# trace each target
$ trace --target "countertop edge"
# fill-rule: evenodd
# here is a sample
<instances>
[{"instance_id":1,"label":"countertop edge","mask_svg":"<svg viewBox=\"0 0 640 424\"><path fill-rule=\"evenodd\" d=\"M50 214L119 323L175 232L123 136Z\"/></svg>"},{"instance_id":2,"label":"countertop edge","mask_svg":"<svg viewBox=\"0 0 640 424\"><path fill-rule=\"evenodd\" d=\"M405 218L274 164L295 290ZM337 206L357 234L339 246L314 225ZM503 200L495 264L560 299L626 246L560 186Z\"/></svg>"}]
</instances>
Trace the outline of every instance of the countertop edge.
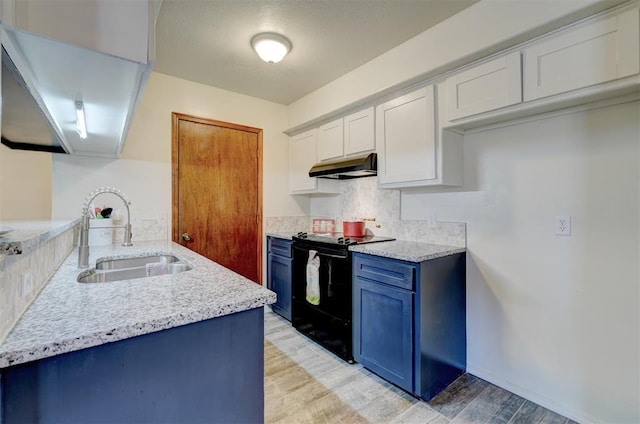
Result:
<instances>
[{"instance_id":1,"label":"countertop edge","mask_svg":"<svg viewBox=\"0 0 640 424\"><path fill-rule=\"evenodd\" d=\"M467 251L466 247L440 245L417 242L408 242L400 240L395 241L352 246L348 249L352 252L416 263L461 253L465 253Z\"/></svg>"},{"instance_id":2,"label":"countertop edge","mask_svg":"<svg viewBox=\"0 0 640 424\"><path fill-rule=\"evenodd\" d=\"M0 223L3 227L16 228L3 236L0 236L0 254L11 255L16 255L27 254L42 244L52 239L80 223L80 218L75 219L43 221L4 221Z\"/></svg>"},{"instance_id":3,"label":"countertop edge","mask_svg":"<svg viewBox=\"0 0 640 424\"><path fill-rule=\"evenodd\" d=\"M231 310L223 310L213 313L191 313L190 316L182 315L175 317L160 318L146 322L83 335L79 337L63 339L54 343L43 344L36 346L28 346L22 349L0 353L0 369L22 364L84 349L95 347L102 345L177 327L242 312L260 307L275 302L271 294L261 299L259 298L231 306L227 305Z\"/></svg>"}]
</instances>

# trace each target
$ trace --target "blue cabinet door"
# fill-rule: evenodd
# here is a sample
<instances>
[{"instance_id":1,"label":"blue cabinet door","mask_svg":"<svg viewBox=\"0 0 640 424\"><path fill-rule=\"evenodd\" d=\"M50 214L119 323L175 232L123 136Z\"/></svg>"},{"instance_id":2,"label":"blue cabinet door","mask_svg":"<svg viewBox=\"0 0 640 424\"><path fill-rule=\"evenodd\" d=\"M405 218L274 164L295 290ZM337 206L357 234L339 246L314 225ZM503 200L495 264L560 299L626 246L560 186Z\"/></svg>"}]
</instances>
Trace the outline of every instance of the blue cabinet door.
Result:
<instances>
[{"instance_id":1,"label":"blue cabinet door","mask_svg":"<svg viewBox=\"0 0 640 424\"><path fill-rule=\"evenodd\" d=\"M268 273L267 282L268 288L277 294L277 299L276 303L272 304L272 310L290 321L291 319L291 291L292 269L292 259L275 254L269 252L268 257Z\"/></svg>"},{"instance_id":2,"label":"blue cabinet door","mask_svg":"<svg viewBox=\"0 0 640 424\"><path fill-rule=\"evenodd\" d=\"M357 362L389 381L408 391L413 392L413 334L414 330L413 317L414 292L379 283L360 277L356 274L354 278L353 326L354 332L354 357Z\"/></svg>"}]
</instances>

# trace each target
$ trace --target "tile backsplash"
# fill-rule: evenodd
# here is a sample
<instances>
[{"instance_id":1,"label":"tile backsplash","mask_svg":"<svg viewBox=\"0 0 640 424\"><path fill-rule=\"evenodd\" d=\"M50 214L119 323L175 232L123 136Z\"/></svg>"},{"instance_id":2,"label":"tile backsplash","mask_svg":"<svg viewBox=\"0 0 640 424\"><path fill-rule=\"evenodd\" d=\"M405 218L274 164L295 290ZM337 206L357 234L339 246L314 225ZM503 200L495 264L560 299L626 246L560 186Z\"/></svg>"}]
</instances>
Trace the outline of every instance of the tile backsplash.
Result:
<instances>
[{"instance_id":1,"label":"tile backsplash","mask_svg":"<svg viewBox=\"0 0 640 424\"><path fill-rule=\"evenodd\" d=\"M132 242L141 241L171 240L168 213L165 211L157 211L159 212L139 213L132 213L131 219L132 233ZM124 239L124 229L118 228L113 233L113 243L120 244ZM119 219L115 224L119 226L126 224L126 220Z\"/></svg>"},{"instance_id":2,"label":"tile backsplash","mask_svg":"<svg viewBox=\"0 0 640 424\"><path fill-rule=\"evenodd\" d=\"M367 221L366 226L374 235L395 237L400 240L439 244L461 247L466 247L466 224L457 222L437 222L432 225L427 221L406 221L400 219L400 190L378 190L376 178L361 178L341 182L341 194L337 200L338 220L353 218L375 218L375 221Z\"/></svg>"},{"instance_id":3,"label":"tile backsplash","mask_svg":"<svg viewBox=\"0 0 640 424\"><path fill-rule=\"evenodd\" d=\"M310 224L310 218L305 216L292 216L290 217L284 216L278 217L265 217L265 233L282 233L289 232L293 233L305 230L309 230Z\"/></svg>"},{"instance_id":4,"label":"tile backsplash","mask_svg":"<svg viewBox=\"0 0 640 424\"><path fill-rule=\"evenodd\" d=\"M0 342L4 339L24 312L73 248L75 239L75 228L71 227L60 234L35 246L22 254L8 255L0 255Z\"/></svg>"}]
</instances>

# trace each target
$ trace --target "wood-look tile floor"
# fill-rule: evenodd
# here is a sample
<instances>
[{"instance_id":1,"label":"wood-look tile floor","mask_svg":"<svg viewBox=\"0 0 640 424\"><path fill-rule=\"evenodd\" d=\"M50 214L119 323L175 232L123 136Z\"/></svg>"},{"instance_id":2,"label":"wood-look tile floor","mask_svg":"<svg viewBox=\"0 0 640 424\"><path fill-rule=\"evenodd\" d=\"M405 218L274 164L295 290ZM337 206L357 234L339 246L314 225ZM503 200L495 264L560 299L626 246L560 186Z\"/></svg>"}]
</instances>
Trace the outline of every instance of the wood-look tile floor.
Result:
<instances>
[{"instance_id":1,"label":"wood-look tile floor","mask_svg":"<svg viewBox=\"0 0 640 424\"><path fill-rule=\"evenodd\" d=\"M419 400L375 375L358 364L348 364L297 332L290 323L265 307L265 423L338 423L342 424L363 423L478 424L482 423L527 424L576 424L570 420L514 394L469 374L464 375L429 402Z\"/></svg>"}]
</instances>

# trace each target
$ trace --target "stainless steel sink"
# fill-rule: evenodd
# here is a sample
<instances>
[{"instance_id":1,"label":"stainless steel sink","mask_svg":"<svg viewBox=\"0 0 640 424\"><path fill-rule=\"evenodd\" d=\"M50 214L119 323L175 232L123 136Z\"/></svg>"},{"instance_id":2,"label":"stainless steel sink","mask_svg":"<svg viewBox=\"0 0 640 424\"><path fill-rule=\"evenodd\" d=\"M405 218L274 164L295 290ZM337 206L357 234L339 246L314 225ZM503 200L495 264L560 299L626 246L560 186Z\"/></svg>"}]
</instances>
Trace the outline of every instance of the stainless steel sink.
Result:
<instances>
[{"instance_id":1,"label":"stainless steel sink","mask_svg":"<svg viewBox=\"0 0 640 424\"><path fill-rule=\"evenodd\" d=\"M96 268L82 272L77 276L77 281L81 283L99 283L148 277L170 273L174 274L190 270L191 266L174 255L165 254L138 257L128 257L116 259L97 259Z\"/></svg>"},{"instance_id":2,"label":"stainless steel sink","mask_svg":"<svg viewBox=\"0 0 640 424\"><path fill-rule=\"evenodd\" d=\"M147 277L146 267L134 267L136 268L121 269L105 271L92 270L87 272L89 274L81 273L77 280L78 282L85 283L98 283L131 279Z\"/></svg>"},{"instance_id":3,"label":"stainless steel sink","mask_svg":"<svg viewBox=\"0 0 640 424\"><path fill-rule=\"evenodd\" d=\"M171 263L180 261L180 259L175 256L168 254L162 254L158 255L154 255L137 257L131 257L116 259L99 258L96 262L96 270L108 270L138 267L144 268L148 263Z\"/></svg>"}]
</instances>

